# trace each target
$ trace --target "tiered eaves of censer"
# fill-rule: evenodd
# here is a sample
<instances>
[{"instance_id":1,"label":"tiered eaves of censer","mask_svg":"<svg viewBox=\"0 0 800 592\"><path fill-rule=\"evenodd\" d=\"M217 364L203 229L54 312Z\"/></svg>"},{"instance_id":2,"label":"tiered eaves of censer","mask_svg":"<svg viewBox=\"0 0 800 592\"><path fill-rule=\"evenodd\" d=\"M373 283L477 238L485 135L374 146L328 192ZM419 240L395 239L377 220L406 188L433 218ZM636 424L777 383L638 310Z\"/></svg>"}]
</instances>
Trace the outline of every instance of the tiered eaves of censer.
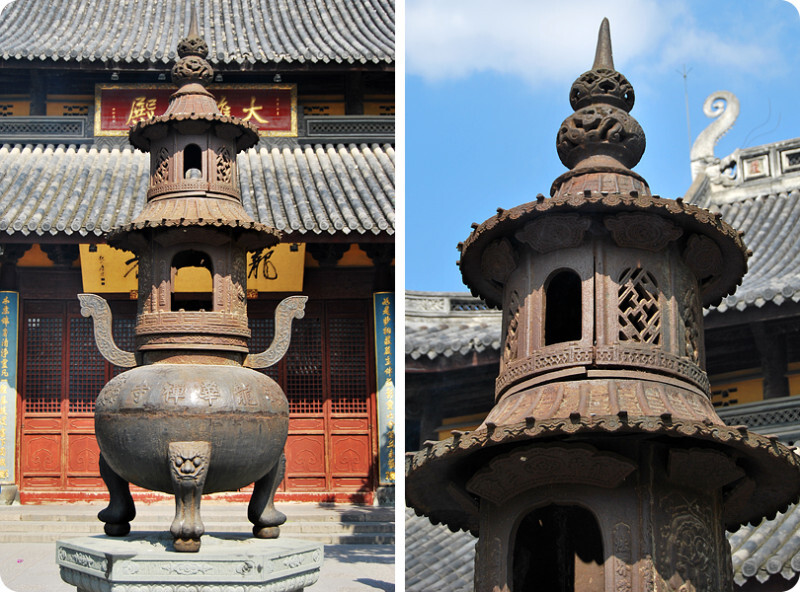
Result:
<instances>
[{"instance_id":1,"label":"tiered eaves of censer","mask_svg":"<svg viewBox=\"0 0 800 592\"><path fill-rule=\"evenodd\" d=\"M139 263L139 294L135 354L119 350L112 342L108 304L99 296L80 294L83 314L95 316L95 337L102 354L117 366L134 367L109 381L96 400L95 427L101 454L100 471L110 493L110 505L99 514L108 535L125 536L136 513L128 483L176 495L176 516L170 528L176 551L198 551L204 529L199 513L201 494L235 490L256 482L247 513L257 537L274 539L285 516L273 508L273 496L284 474L283 450L288 430L288 402L279 385L255 369L275 364L288 349L292 319L302 317L306 297L297 296L286 299L278 306L274 344L263 354L248 356L249 331L246 307L246 252L277 244L281 233L251 219L243 208L238 188L236 154L258 143L257 129L245 122L219 113L214 97L205 88L214 75L206 59L208 45L199 37L193 12L189 35L178 44L179 59L172 70L172 81L179 86L164 114L132 126L129 139L135 147L151 154L151 173L146 205L138 218L108 235L110 245L135 252ZM206 302L179 302L174 291L175 276L184 267L206 268L212 277L212 295Z\"/></svg>"},{"instance_id":2,"label":"tiered eaves of censer","mask_svg":"<svg viewBox=\"0 0 800 592\"><path fill-rule=\"evenodd\" d=\"M550 196L499 213L476 227L461 247L460 265L465 283L491 306L502 307L504 341L494 407L480 427L438 443L426 442L420 452L407 457L407 501L430 520L477 534L475 592L542 591L729 592L733 589L730 550L724 531L784 509L800 493L800 461L790 449L743 426L727 428L712 409L704 366L702 307L715 304L735 289L745 271L747 254L740 234L710 211L653 195L644 179L629 169L639 161L646 143L641 127L628 113L634 102L633 87L613 66L608 23L603 20L594 67L576 80L569 95L575 113L566 118L557 135L558 154L569 170L554 181Z\"/></svg>"}]
</instances>

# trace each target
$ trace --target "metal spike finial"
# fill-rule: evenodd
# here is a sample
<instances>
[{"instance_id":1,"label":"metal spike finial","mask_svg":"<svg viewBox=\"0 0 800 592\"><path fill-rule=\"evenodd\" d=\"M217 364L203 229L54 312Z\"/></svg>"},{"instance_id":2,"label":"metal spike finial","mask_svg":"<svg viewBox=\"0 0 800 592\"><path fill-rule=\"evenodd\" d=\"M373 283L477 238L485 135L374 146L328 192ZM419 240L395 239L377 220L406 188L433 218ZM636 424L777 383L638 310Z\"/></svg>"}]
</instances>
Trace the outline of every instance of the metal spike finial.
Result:
<instances>
[{"instance_id":1,"label":"metal spike finial","mask_svg":"<svg viewBox=\"0 0 800 592\"><path fill-rule=\"evenodd\" d=\"M199 37L199 34L197 22L196 6L192 3L190 14L190 23L189 30L186 37Z\"/></svg>"},{"instance_id":2,"label":"metal spike finial","mask_svg":"<svg viewBox=\"0 0 800 592\"><path fill-rule=\"evenodd\" d=\"M608 18L603 18L598 34L598 38L594 63L592 68L593 70L604 69L614 70L613 55L610 34L610 26Z\"/></svg>"},{"instance_id":3,"label":"metal spike finial","mask_svg":"<svg viewBox=\"0 0 800 592\"><path fill-rule=\"evenodd\" d=\"M189 56L196 56L203 59L208 55L208 47L205 41L199 33L199 29L197 21L197 13L194 3L191 6L189 30L185 37L178 42L178 54L181 58Z\"/></svg>"}]
</instances>

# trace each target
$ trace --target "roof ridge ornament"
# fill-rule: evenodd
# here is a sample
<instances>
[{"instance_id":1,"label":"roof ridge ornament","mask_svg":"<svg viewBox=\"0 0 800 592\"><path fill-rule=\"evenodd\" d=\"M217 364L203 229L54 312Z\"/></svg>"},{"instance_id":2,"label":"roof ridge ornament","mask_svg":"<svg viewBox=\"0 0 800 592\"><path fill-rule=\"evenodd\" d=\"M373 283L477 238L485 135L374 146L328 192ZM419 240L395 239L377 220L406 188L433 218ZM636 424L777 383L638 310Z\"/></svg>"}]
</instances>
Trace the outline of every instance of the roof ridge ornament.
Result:
<instances>
[{"instance_id":1,"label":"roof ridge ornament","mask_svg":"<svg viewBox=\"0 0 800 592\"><path fill-rule=\"evenodd\" d=\"M629 185L639 193L649 193L646 182L630 169L638 163L645 149L645 134L638 122L628 114L635 102L634 90L628 79L614 68L609 21L604 17L599 30L595 59L592 69L584 73L575 80L570 91L570 103L575 113L566 118L559 130L557 137L557 151L562 163L572 170L556 179L551 190L553 197L564 190L573 193L594 190L588 185L597 186L597 182L573 184L565 182L581 175L592 173L616 173L636 179L635 183L623 183L624 188Z\"/></svg>"}]
</instances>

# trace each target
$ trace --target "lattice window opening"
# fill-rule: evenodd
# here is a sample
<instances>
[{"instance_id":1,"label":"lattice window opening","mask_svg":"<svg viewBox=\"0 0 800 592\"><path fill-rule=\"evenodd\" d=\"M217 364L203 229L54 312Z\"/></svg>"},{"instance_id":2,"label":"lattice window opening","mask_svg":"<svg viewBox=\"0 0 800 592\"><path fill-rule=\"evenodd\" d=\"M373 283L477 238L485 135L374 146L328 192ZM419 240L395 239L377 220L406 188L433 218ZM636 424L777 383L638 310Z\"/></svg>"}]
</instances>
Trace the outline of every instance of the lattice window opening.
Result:
<instances>
[{"instance_id":1,"label":"lattice window opening","mask_svg":"<svg viewBox=\"0 0 800 592\"><path fill-rule=\"evenodd\" d=\"M285 357L286 371L286 392L289 403L290 414L305 415L318 415L322 413L323 407L323 375L322 324L319 318L306 318L293 322L292 329L292 342Z\"/></svg>"},{"instance_id":2,"label":"lattice window opening","mask_svg":"<svg viewBox=\"0 0 800 592\"><path fill-rule=\"evenodd\" d=\"M659 304L659 295L657 282L653 276L645 270L637 267L625 270L621 275L619 282L618 298L619 306L619 342L629 341L654 345L660 345L660 330L661 312Z\"/></svg>"},{"instance_id":3,"label":"lattice window opening","mask_svg":"<svg viewBox=\"0 0 800 592\"><path fill-rule=\"evenodd\" d=\"M26 362L24 380L25 390L24 405L26 413L59 413L61 405L61 388L62 354L60 345L63 339L63 322L61 318L47 317L29 317L25 319L26 333L26 346L25 350Z\"/></svg>"},{"instance_id":4,"label":"lattice window opening","mask_svg":"<svg viewBox=\"0 0 800 592\"><path fill-rule=\"evenodd\" d=\"M93 413L96 398L106 382L106 363L96 346L94 337L93 320L89 318L76 317L69 319L69 371L68 396L70 413Z\"/></svg>"},{"instance_id":5,"label":"lattice window opening","mask_svg":"<svg viewBox=\"0 0 800 592\"><path fill-rule=\"evenodd\" d=\"M368 386L367 368L368 362L367 357L364 320L359 318L334 318L329 321L330 366L331 388L331 412L336 413L365 413L367 409Z\"/></svg>"}]
</instances>

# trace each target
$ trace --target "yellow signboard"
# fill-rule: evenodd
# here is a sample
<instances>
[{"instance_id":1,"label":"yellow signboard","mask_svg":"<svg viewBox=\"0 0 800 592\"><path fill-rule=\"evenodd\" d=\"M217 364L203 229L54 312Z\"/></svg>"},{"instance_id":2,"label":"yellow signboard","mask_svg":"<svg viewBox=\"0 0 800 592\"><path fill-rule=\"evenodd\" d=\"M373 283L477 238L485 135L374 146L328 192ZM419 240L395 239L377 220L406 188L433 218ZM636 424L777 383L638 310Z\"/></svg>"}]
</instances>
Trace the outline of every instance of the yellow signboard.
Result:
<instances>
[{"instance_id":1,"label":"yellow signboard","mask_svg":"<svg viewBox=\"0 0 800 592\"><path fill-rule=\"evenodd\" d=\"M248 253L247 262L247 291L270 292L302 292L305 255L305 243L283 243L276 246ZM129 293L138 289L138 261L133 253L116 249L105 244L93 245L81 244L80 249L81 267L84 291L91 293ZM211 292L211 275L203 268L183 268L177 274L175 292Z\"/></svg>"}]
</instances>

